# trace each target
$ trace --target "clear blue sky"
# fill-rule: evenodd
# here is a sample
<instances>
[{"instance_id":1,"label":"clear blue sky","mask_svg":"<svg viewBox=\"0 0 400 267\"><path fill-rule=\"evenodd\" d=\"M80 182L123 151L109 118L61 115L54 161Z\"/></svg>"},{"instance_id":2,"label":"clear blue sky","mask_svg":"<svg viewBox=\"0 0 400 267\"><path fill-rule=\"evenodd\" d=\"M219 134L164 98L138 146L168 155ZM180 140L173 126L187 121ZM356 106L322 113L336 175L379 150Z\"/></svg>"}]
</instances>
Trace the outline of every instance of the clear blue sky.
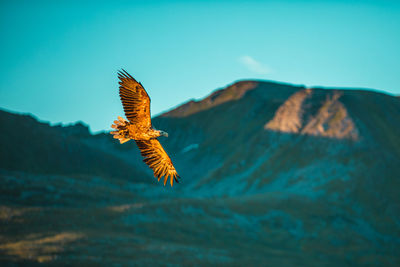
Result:
<instances>
[{"instance_id":1,"label":"clear blue sky","mask_svg":"<svg viewBox=\"0 0 400 267\"><path fill-rule=\"evenodd\" d=\"M143 83L152 99L152 115L158 114L189 99L204 97L212 91L238 80L254 78L287 82L294 84L373 88L393 94L400 94L400 5L393 1L222 1L216 3L212 1L86 1L84 5L78 2L1 0L0 5L0 107L14 111L32 113L44 121L68 123L80 120L90 124L92 132L107 129L118 114L122 115L122 107L118 96L117 69L124 68Z\"/></svg>"}]
</instances>

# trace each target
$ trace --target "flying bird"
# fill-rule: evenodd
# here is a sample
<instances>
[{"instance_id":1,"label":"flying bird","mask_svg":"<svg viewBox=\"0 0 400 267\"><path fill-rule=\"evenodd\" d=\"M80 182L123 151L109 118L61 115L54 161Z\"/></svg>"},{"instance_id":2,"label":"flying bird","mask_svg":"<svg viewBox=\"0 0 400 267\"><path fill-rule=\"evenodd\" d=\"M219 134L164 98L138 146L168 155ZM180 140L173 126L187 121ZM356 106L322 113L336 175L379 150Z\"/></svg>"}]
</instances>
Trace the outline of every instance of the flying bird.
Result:
<instances>
[{"instance_id":1,"label":"flying bird","mask_svg":"<svg viewBox=\"0 0 400 267\"><path fill-rule=\"evenodd\" d=\"M119 94L126 117L128 121L119 116L114 122L111 127L116 130L110 132L115 139L119 139L120 143L122 144L132 139L135 141L144 159L143 161L153 170L155 176L159 181L164 175L164 187L169 177L172 188L174 180L179 183L178 178L180 178L170 158L160 143L157 138L161 136L169 137L166 132L153 128L150 115L150 99L142 84L138 82L124 70L118 72L119 84Z\"/></svg>"}]
</instances>

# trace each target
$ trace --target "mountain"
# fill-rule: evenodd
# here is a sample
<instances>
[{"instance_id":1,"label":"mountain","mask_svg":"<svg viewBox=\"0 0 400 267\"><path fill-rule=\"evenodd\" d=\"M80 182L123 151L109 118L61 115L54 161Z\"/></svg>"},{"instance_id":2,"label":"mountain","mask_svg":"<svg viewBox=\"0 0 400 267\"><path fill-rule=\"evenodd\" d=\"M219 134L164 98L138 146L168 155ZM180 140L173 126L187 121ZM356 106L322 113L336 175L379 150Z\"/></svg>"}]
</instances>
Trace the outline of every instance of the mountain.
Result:
<instances>
[{"instance_id":1,"label":"mountain","mask_svg":"<svg viewBox=\"0 0 400 267\"><path fill-rule=\"evenodd\" d=\"M19 115L0 110L0 124L2 128L0 143L2 159L0 163L0 169L22 171L31 173L77 175L96 175L108 177L120 177L127 178L126 173L133 172L133 179L146 182L149 180L144 177L144 173L137 170L129 164L120 161L117 157L107 153L101 153L101 149L86 145L82 140L96 138L91 135L87 126L80 122L66 127L59 125L53 127L46 123L39 122L30 115Z\"/></svg>"},{"instance_id":2,"label":"mountain","mask_svg":"<svg viewBox=\"0 0 400 267\"><path fill-rule=\"evenodd\" d=\"M397 189L400 185L400 98L367 90L309 88L280 83L260 81L240 81L216 91L200 101L192 100L153 119L154 127L168 132L170 137L160 139L182 177L182 182L171 189L155 181L151 172L142 161L134 142L120 145L106 133L91 135L85 125L53 126L38 121L31 116L0 112L1 131L0 136L0 178L2 182L0 216L0 260L6 263L92 264L181 265L242 265L302 266L375 265L396 266L400 263L400 198Z\"/></svg>"}]
</instances>

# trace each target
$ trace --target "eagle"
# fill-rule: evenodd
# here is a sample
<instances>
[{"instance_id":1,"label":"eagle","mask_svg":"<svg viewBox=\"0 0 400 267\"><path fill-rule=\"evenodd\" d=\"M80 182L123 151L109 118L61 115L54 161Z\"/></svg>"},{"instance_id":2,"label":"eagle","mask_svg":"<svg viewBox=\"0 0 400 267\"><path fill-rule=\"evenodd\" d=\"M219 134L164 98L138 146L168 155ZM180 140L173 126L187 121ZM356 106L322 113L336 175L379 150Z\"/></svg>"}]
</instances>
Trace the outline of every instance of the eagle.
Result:
<instances>
[{"instance_id":1,"label":"eagle","mask_svg":"<svg viewBox=\"0 0 400 267\"><path fill-rule=\"evenodd\" d=\"M159 181L164 175L164 187L169 179L172 188L174 180L179 184L179 176L170 158L160 143L157 138L161 136L169 137L167 132L155 129L152 125L150 113L150 98L141 83L137 81L123 69L118 71L119 85L119 95L123 106L124 112L128 121L119 116L111 126L114 130L110 132L114 138L119 140L121 144L125 143L131 139L135 141L144 159L143 161L153 170L154 175Z\"/></svg>"}]
</instances>

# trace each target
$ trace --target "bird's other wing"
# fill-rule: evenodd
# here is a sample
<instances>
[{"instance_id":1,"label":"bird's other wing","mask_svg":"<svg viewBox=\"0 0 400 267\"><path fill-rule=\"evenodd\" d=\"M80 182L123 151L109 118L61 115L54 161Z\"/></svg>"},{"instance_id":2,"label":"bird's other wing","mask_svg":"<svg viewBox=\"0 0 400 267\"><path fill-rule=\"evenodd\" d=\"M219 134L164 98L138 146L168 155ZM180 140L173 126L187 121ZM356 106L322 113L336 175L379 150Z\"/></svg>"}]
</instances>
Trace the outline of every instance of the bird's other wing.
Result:
<instances>
[{"instance_id":1,"label":"bird's other wing","mask_svg":"<svg viewBox=\"0 0 400 267\"><path fill-rule=\"evenodd\" d=\"M138 126L151 127L150 106L150 99L148 95L143 86L124 70L118 72L118 77L120 80L119 94L122 102L125 114L128 120L132 123Z\"/></svg>"},{"instance_id":2,"label":"bird's other wing","mask_svg":"<svg viewBox=\"0 0 400 267\"><path fill-rule=\"evenodd\" d=\"M164 186L170 176L170 183L172 188L174 180L179 183L178 178L180 178L170 158L163 148L159 141L156 139L151 139L149 140L135 140L137 145L139 148L144 159L143 161L153 170L154 176L160 180L163 175L164 177Z\"/></svg>"}]
</instances>

